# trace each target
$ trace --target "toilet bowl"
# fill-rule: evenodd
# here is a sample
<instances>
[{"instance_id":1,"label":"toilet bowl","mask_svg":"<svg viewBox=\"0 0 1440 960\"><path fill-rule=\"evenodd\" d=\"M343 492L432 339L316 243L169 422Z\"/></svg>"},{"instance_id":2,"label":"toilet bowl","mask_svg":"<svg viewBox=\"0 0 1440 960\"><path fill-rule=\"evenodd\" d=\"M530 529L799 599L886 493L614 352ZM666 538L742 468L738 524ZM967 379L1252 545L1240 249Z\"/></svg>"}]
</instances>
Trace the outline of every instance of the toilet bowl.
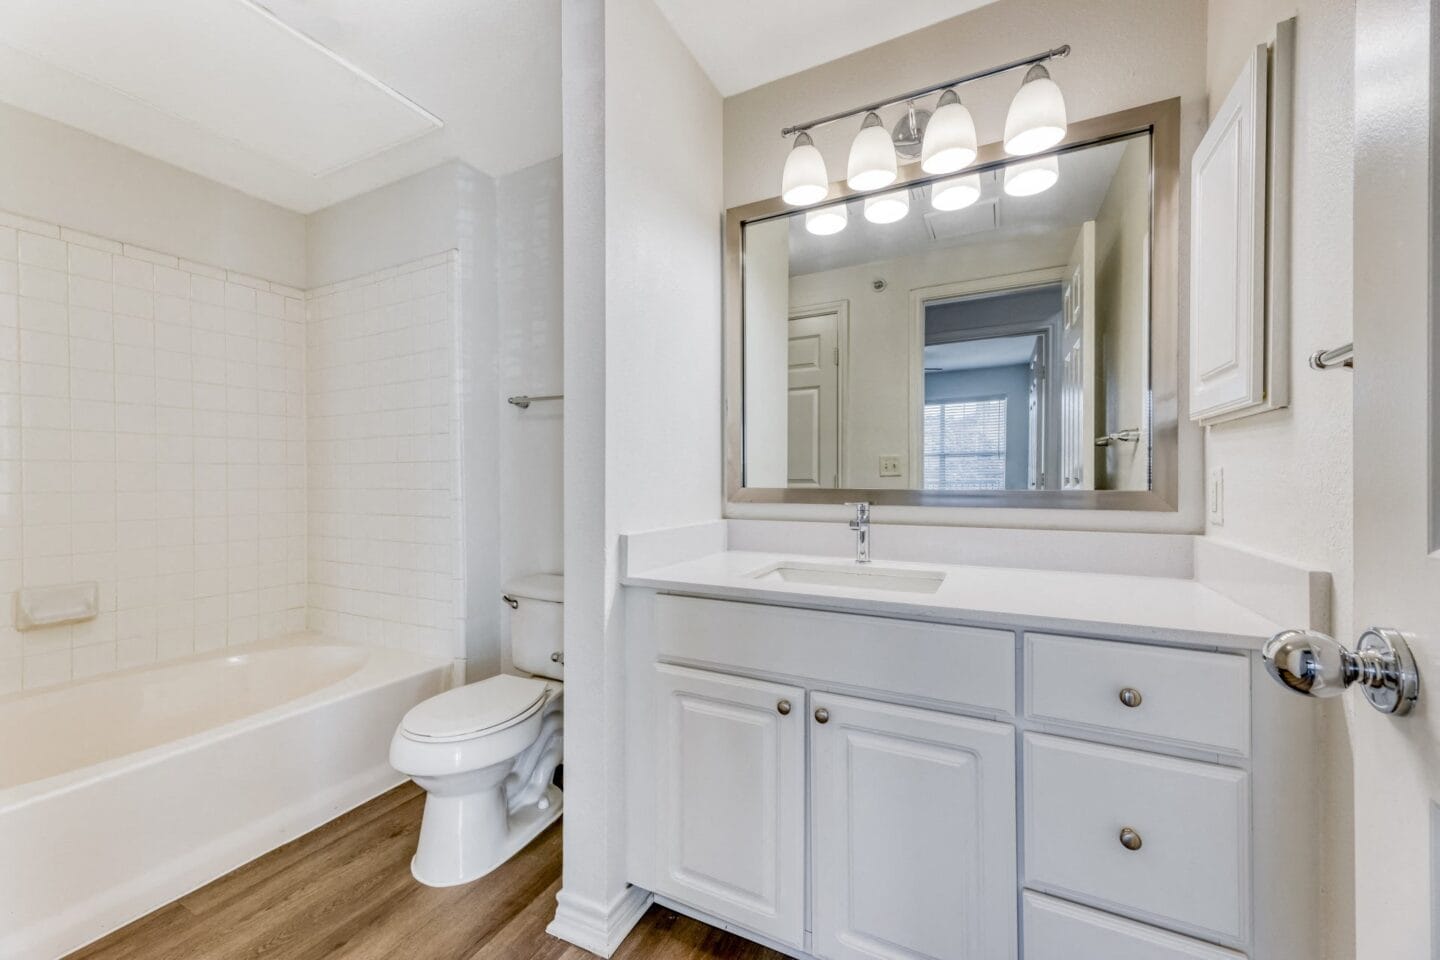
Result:
<instances>
[{"instance_id":1,"label":"toilet bowl","mask_svg":"<svg viewBox=\"0 0 1440 960\"><path fill-rule=\"evenodd\" d=\"M558 575L540 574L507 583L505 598L512 608L512 650L516 668L532 675L503 674L447 691L414 707L404 716L391 742L390 765L410 778L427 793L417 851L411 863L412 876L425 885L441 887L471 882L499 867L560 816L564 797L552 780L562 757L563 712L561 608L563 582Z\"/></svg>"}]
</instances>

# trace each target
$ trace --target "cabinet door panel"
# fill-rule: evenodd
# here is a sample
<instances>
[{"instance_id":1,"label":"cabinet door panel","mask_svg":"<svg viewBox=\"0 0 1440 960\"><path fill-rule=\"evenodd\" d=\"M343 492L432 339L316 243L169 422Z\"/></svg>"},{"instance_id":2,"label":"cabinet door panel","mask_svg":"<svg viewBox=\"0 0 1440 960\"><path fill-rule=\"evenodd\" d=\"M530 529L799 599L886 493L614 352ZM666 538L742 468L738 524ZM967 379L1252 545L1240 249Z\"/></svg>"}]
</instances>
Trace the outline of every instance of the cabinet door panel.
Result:
<instances>
[{"instance_id":1,"label":"cabinet door panel","mask_svg":"<svg viewBox=\"0 0 1440 960\"><path fill-rule=\"evenodd\" d=\"M832 960L935 958L939 960L998 960L1016 955L1015 801L1014 732L1006 725L827 694L814 694L811 702L813 949L818 956ZM828 711L827 723L812 719L819 708Z\"/></svg>"},{"instance_id":2,"label":"cabinet door panel","mask_svg":"<svg viewBox=\"0 0 1440 960\"><path fill-rule=\"evenodd\" d=\"M804 691L798 688L666 665L657 665L659 760L658 840L661 853L660 892L789 945L802 946L804 926ZM792 704L788 716L778 712L781 700Z\"/></svg>"}]
</instances>

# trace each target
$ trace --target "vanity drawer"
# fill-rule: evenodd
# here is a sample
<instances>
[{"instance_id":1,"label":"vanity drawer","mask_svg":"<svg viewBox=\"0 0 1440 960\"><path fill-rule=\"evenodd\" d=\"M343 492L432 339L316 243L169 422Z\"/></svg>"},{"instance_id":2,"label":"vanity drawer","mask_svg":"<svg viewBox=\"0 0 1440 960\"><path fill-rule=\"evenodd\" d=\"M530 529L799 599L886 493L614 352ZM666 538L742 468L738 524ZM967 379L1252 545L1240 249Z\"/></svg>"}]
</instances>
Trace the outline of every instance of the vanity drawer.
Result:
<instances>
[{"instance_id":1,"label":"vanity drawer","mask_svg":"<svg viewBox=\"0 0 1440 960\"><path fill-rule=\"evenodd\" d=\"M1249 874L1248 775L1236 769L1031 733L1024 740L1025 877L1026 884L1189 933L1241 944L1248 934Z\"/></svg>"},{"instance_id":2,"label":"vanity drawer","mask_svg":"<svg viewBox=\"0 0 1440 960\"><path fill-rule=\"evenodd\" d=\"M1102 730L1143 736L1182 745L1246 756L1250 738L1250 665L1246 656L1030 633L1025 636L1028 715L1038 719L1080 724ZM1121 696L1131 696L1131 706Z\"/></svg>"},{"instance_id":3,"label":"vanity drawer","mask_svg":"<svg viewBox=\"0 0 1440 960\"><path fill-rule=\"evenodd\" d=\"M1004 631L660 594L654 603L659 657L838 684L972 706L1013 715L1015 707L1014 634Z\"/></svg>"},{"instance_id":4,"label":"vanity drawer","mask_svg":"<svg viewBox=\"0 0 1440 960\"><path fill-rule=\"evenodd\" d=\"M1024 895L1024 926L1025 960L1245 960L1243 954L1027 891Z\"/></svg>"}]
</instances>

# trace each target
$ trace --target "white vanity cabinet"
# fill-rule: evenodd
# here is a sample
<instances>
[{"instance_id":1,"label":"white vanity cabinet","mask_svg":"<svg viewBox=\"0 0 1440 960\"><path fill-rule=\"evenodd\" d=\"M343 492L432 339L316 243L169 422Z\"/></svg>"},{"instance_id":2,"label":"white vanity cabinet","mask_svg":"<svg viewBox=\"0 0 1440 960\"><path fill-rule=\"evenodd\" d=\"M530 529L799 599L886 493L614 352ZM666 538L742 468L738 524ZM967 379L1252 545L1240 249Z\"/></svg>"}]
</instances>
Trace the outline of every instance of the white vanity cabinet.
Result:
<instances>
[{"instance_id":1,"label":"white vanity cabinet","mask_svg":"<svg viewBox=\"0 0 1440 960\"><path fill-rule=\"evenodd\" d=\"M804 948L806 876L810 876L813 953L828 960L889 960L898 954L935 959L1015 956L1015 815L1014 730L1005 724L820 692L807 696L802 688L659 663L657 677L659 753L657 827L660 855L656 891L792 948ZM808 738L810 799L806 801Z\"/></svg>"},{"instance_id":2,"label":"white vanity cabinet","mask_svg":"<svg viewBox=\"0 0 1440 960\"><path fill-rule=\"evenodd\" d=\"M811 877L813 953L828 960L889 960L901 956L920 958L1002 958L1016 956L1014 731L1009 725L831 694L811 695Z\"/></svg>"},{"instance_id":3,"label":"white vanity cabinet","mask_svg":"<svg viewBox=\"0 0 1440 960\"><path fill-rule=\"evenodd\" d=\"M1307 960L1319 949L1309 917L1317 910L1316 784L1292 748L1315 737L1314 710L1265 681L1255 645L1164 642L839 612L632 590L627 599L631 690L627 742L629 879L677 909L719 923L799 957L850 960Z\"/></svg>"},{"instance_id":4,"label":"white vanity cabinet","mask_svg":"<svg viewBox=\"0 0 1440 960\"><path fill-rule=\"evenodd\" d=\"M787 944L799 946L803 941L805 893L805 744L804 689L661 664L656 667L659 796L656 823L664 892L720 917Z\"/></svg>"}]
</instances>

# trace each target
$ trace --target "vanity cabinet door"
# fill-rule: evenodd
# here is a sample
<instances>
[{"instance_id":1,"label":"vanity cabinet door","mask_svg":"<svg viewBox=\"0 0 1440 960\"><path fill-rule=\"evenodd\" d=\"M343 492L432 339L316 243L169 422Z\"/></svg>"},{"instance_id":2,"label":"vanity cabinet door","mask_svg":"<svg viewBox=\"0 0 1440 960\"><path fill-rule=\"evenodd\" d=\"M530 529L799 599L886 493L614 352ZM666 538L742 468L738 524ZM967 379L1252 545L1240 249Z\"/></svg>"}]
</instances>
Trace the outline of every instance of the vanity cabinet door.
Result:
<instances>
[{"instance_id":1,"label":"vanity cabinet door","mask_svg":"<svg viewBox=\"0 0 1440 960\"><path fill-rule=\"evenodd\" d=\"M805 693L796 687L661 664L656 666L658 699L658 812L659 877L656 891L788 945L803 947L805 855Z\"/></svg>"},{"instance_id":2,"label":"vanity cabinet door","mask_svg":"<svg viewBox=\"0 0 1440 960\"><path fill-rule=\"evenodd\" d=\"M827 960L920 960L1001 960L1016 956L1015 767L1014 731L1008 725L827 694L812 694L811 711L813 953Z\"/></svg>"}]
</instances>

